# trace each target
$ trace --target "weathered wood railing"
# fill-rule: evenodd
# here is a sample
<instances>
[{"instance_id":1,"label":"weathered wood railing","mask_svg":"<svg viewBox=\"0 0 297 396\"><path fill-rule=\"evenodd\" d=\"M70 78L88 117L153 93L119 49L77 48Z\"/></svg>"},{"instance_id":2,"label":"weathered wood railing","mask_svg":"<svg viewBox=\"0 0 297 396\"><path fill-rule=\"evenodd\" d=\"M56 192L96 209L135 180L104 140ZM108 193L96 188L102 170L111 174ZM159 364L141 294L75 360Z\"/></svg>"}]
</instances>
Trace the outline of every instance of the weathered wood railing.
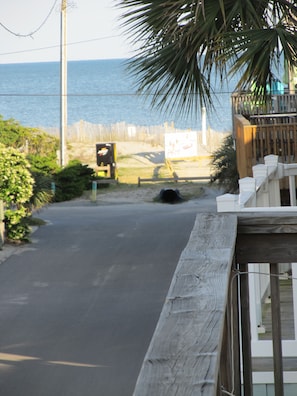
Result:
<instances>
[{"instance_id":1,"label":"weathered wood railing","mask_svg":"<svg viewBox=\"0 0 297 396\"><path fill-rule=\"evenodd\" d=\"M273 332L272 341L275 395L284 396L284 384L282 358L282 347L280 305L277 262L285 260L297 261L297 251L295 244L297 233L297 219L289 215L260 213L255 214L251 213L224 214L206 213L198 214L188 243L180 258L154 334L144 360L134 391L134 396L192 396L196 395L213 396L236 395L253 396L255 383L253 377L255 370L252 351L253 333L250 317L250 312L253 308L250 303L250 290L248 270L248 263L256 262L261 266L270 261L270 271L267 275L271 281L272 316Z\"/></svg>"},{"instance_id":2,"label":"weathered wood railing","mask_svg":"<svg viewBox=\"0 0 297 396\"><path fill-rule=\"evenodd\" d=\"M237 335L238 331L231 329L231 324L238 315L232 311L235 306L230 305L230 296L229 285L236 286L236 282L230 281L235 247L237 222L236 216L232 215L200 214L197 218L188 244L182 254L175 273L158 323L142 367L133 396L173 396L202 395L209 396L220 395L222 388L231 391L235 387L240 392L239 378L238 343ZM234 292L233 297L235 302L238 293Z\"/></svg>"}]
</instances>

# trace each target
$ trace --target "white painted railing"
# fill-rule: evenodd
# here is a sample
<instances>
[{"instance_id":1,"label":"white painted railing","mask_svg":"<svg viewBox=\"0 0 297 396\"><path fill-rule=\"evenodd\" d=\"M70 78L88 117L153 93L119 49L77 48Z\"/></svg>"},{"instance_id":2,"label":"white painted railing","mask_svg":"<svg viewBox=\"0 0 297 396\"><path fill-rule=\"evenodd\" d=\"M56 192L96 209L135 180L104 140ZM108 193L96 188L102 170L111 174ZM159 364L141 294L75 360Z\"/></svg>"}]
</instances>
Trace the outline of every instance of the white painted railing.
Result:
<instances>
[{"instance_id":1,"label":"white painted railing","mask_svg":"<svg viewBox=\"0 0 297 396\"><path fill-rule=\"evenodd\" d=\"M289 177L290 205L296 207L296 191L295 178L297 175L297 163L287 164L278 163L278 156L274 155L269 155L264 158L264 164L255 165L253 168L253 177L247 177L239 180L239 194L225 194L217 197L217 212L238 212L247 210L259 211L258 207L262 211L270 210L277 211L289 211L289 207L281 207L280 192L280 185L279 181L285 177ZM297 210L296 208L292 210Z\"/></svg>"},{"instance_id":2,"label":"white painted railing","mask_svg":"<svg viewBox=\"0 0 297 396\"><path fill-rule=\"evenodd\" d=\"M289 164L278 163L278 156L274 155L264 157L265 163L253 167L253 177L247 177L239 180L239 194L225 194L217 197L217 211L220 212L287 212L296 212L297 216L295 176L297 176L297 163ZM273 355L272 348L272 342L268 340L261 340L259 334L264 330L262 324L262 304L265 297L269 291L270 283L269 276L269 264L260 264L249 264L250 322L251 320L252 354L253 357L270 357ZM282 345L284 357L297 357L297 263L286 264L291 267L293 283L293 308L295 336L293 340L283 340ZM290 206L281 206L280 191L280 180L287 177L289 180L290 202ZM262 373L254 373L254 383L268 383L273 382L272 373L260 372ZM284 378L286 383L297 383L297 376L296 372L284 372ZM281 272L285 272L283 263Z\"/></svg>"}]
</instances>

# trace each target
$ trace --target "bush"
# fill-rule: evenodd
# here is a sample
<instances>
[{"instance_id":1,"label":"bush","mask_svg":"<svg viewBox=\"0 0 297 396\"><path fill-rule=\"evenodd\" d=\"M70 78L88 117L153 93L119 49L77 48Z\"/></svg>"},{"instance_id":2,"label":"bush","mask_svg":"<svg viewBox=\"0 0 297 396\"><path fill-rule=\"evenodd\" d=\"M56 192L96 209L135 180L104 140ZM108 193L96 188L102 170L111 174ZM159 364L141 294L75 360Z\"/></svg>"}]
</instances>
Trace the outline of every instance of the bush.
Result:
<instances>
[{"instance_id":1,"label":"bush","mask_svg":"<svg viewBox=\"0 0 297 396\"><path fill-rule=\"evenodd\" d=\"M27 157L30 163L32 171L48 175L54 174L59 169L59 165L57 163L57 159L55 155L42 156L37 154L29 154Z\"/></svg>"},{"instance_id":2,"label":"bush","mask_svg":"<svg viewBox=\"0 0 297 396\"><path fill-rule=\"evenodd\" d=\"M237 169L236 152L234 148L234 144L232 135L229 135L224 139L221 147L213 153L211 162L214 172L211 176L211 183L217 182L220 187L223 187L225 192L234 193L238 191L238 185L239 175Z\"/></svg>"},{"instance_id":3,"label":"bush","mask_svg":"<svg viewBox=\"0 0 297 396\"><path fill-rule=\"evenodd\" d=\"M5 211L4 217L6 236L8 240L20 242L28 242L30 234L30 228L28 224L27 218L27 214L24 208L19 209L9 209Z\"/></svg>"},{"instance_id":4,"label":"bush","mask_svg":"<svg viewBox=\"0 0 297 396\"><path fill-rule=\"evenodd\" d=\"M22 204L28 201L32 194L33 184L33 179L30 172L30 165L24 155L17 150L13 148L0 145L0 198L8 205L17 205Z\"/></svg>"},{"instance_id":5,"label":"bush","mask_svg":"<svg viewBox=\"0 0 297 396\"><path fill-rule=\"evenodd\" d=\"M55 174L54 179L56 186L55 201L59 202L76 198L81 196L85 190L90 189L91 186L91 182L94 178L94 170L76 160L70 162L65 168L64 168Z\"/></svg>"},{"instance_id":6,"label":"bush","mask_svg":"<svg viewBox=\"0 0 297 396\"><path fill-rule=\"evenodd\" d=\"M28 207L30 211L41 209L43 206L47 205L52 202L53 198L52 186L53 178L51 175L47 175L43 173L39 172L32 172L32 176L34 180L33 193L26 207Z\"/></svg>"},{"instance_id":7,"label":"bush","mask_svg":"<svg viewBox=\"0 0 297 396\"><path fill-rule=\"evenodd\" d=\"M30 230L27 219L33 209L39 208L51 201L52 197L50 186L52 174L58 169L56 152L58 147L58 139L36 128L29 128L21 126L18 122L12 119L6 120L0 115L0 199L5 203L5 219L6 237L10 240L23 241L27 241L30 233Z\"/></svg>"},{"instance_id":8,"label":"bush","mask_svg":"<svg viewBox=\"0 0 297 396\"><path fill-rule=\"evenodd\" d=\"M16 148L28 154L36 154L42 156L56 156L56 152L59 146L57 137L52 136L41 130L36 128L25 127L19 124L19 122L13 119L5 120L0 114L0 143L10 147Z\"/></svg>"},{"instance_id":9,"label":"bush","mask_svg":"<svg viewBox=\"0 0 297 396\"><path fill-rule=\"evenodd\" d=\"M6 147L0 143L0 198L4 203L5 207L5 211L4 215L5 219L6 237L11 240L23 241L27 241L30 231L28 225L25 224L25 219L28 215L26 205L32 195L34 182L30 172L30 165L24 155L17 150L11 147Z\"/></svg>"}]
</instances>

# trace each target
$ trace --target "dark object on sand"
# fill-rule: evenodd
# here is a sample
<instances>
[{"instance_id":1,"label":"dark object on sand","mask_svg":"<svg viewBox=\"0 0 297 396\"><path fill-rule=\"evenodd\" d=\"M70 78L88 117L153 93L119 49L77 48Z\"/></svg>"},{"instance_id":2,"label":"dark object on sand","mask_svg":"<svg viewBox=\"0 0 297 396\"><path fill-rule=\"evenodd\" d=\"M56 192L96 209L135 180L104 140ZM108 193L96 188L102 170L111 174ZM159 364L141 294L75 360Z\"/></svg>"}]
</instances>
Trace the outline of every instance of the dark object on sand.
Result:
<instances>
[{"instance_id":1,"label":"dark object on sand","mask_svg":"<svg viewBox=\"0 0 297 396\"><path fill-rule=\"evenodd\" d=\"M158 199L160 202L164 203L168 203L173 204L183 202L184 200L180 194L179 190L178 189L172 190L174 189L162 189L159 194Z\"/></svg>"}]
</instances>

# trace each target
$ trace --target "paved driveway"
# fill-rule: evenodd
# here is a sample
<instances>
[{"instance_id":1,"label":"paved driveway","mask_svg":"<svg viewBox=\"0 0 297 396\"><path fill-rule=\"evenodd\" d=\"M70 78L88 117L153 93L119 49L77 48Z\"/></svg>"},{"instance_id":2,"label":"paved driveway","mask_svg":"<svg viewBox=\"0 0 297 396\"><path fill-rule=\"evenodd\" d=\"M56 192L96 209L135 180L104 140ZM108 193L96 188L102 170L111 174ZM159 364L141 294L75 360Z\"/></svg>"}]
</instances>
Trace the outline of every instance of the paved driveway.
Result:
<instances>
[{"instance_id":1,"label":"paved driveway","mask_svg":"<svg viewBox=\"0 0 297 396\"><path fill-rule=\"evenodd\" d=\"M147 348L151 338L179 257L188 240L197 211L210 209L199 200L177 205L151 204L93 205L89 202L77 200L70 203L52 205L38 215L47 220L49 224L40 228L33 235L33 244L16 250L0 267L0 395L11 396L131 396ZM211 203L211 211L216 204Z\"/></svg>"}]
</instances>

